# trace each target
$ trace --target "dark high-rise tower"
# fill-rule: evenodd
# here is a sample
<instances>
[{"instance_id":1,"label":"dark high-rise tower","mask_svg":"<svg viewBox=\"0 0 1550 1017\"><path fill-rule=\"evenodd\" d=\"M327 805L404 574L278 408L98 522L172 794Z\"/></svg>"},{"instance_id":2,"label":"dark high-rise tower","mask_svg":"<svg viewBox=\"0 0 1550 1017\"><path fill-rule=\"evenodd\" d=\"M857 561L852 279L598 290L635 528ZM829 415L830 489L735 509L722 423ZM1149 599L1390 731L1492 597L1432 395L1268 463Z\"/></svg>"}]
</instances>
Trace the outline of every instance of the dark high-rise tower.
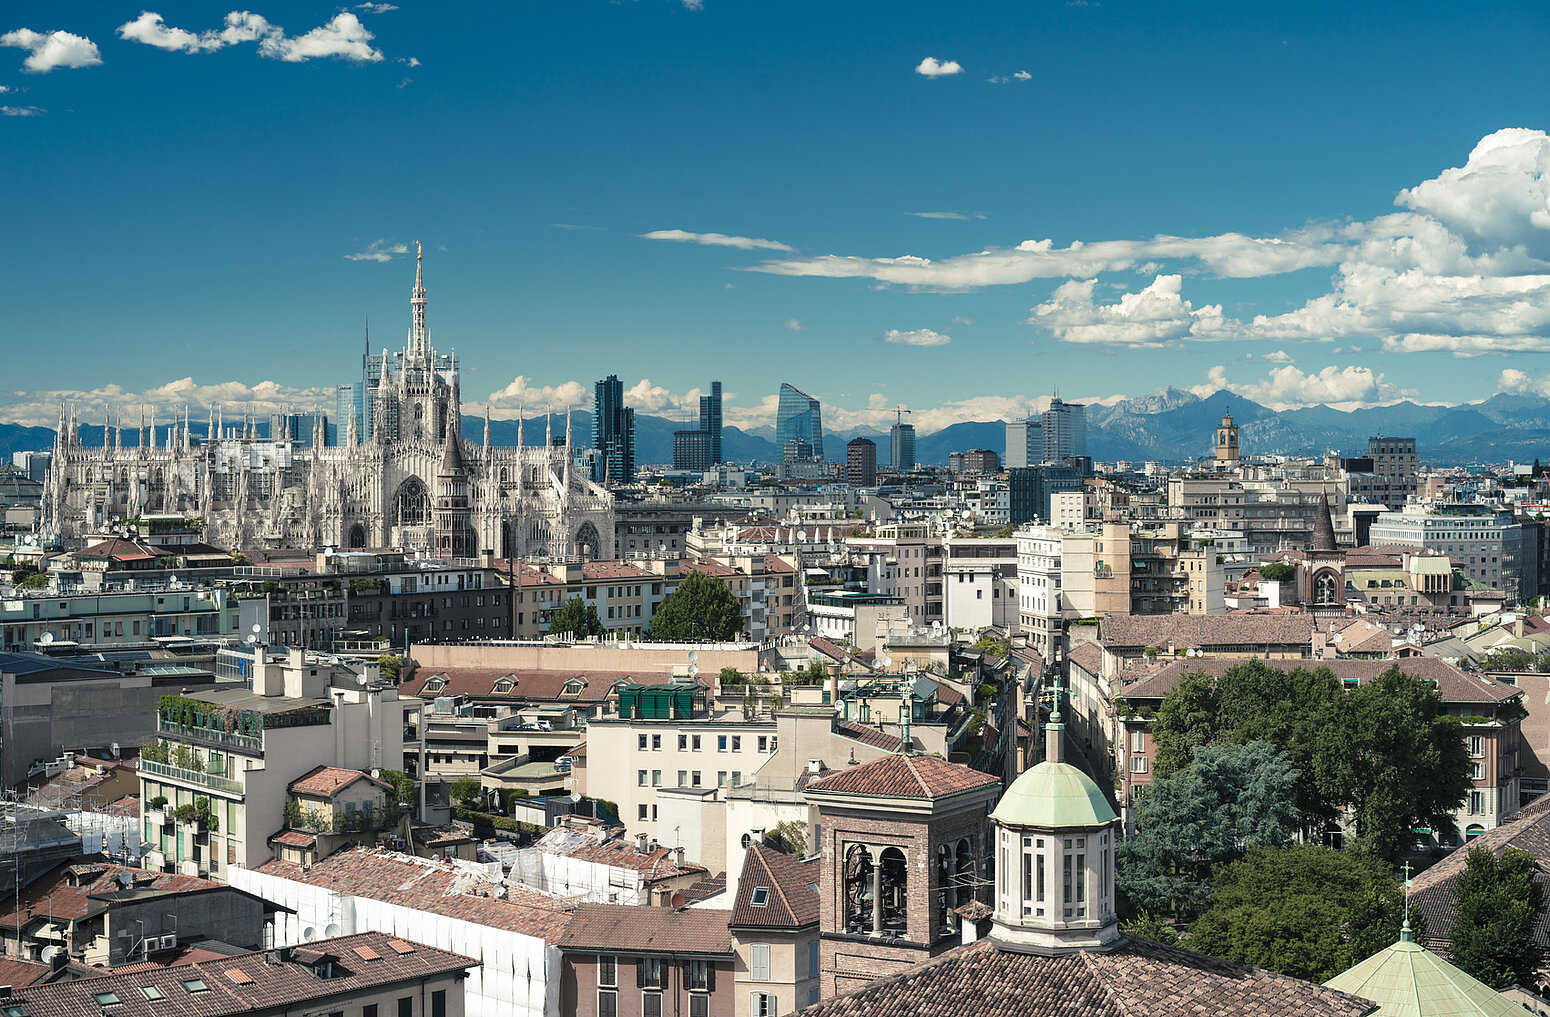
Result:
<instances>
[{"instance_id":1,"label":"dark high-rise tower","mask_svg":"<svg viewBox=\"0 0 1550 1017\"><path fill-rule=\"evenodd\" d=\"M720 381L712 381L711 386L711 395L699 397L700 424L699 430L709 434L710 458L713 464L722 462L722 386Z\"/></svg>"},{"instance_id":2,"label":"dark high-rise tower","mask_svg":"<svg viewBox=\"0 0 1550 1017\"><path fill-rule=\"evenodd\" d=\"M626 484L633 481L635 468L634 453L634 423L633 410L623 406L623 385L614 374L596 383L594 408L595 426L595 444L609 484Z\"/></svg>"}]
</instances>

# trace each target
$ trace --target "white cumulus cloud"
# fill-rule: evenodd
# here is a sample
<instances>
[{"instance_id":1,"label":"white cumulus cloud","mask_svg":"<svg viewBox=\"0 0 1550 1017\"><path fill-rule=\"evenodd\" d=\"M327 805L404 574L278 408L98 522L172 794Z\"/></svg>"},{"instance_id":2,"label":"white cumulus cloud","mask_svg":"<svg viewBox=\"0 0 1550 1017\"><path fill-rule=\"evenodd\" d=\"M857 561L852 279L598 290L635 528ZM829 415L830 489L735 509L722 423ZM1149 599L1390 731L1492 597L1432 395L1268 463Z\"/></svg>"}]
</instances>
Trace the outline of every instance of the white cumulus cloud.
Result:
<instances>
[{"instance_id":1,"label":"white cumulus cloud","mask_svg":"<svg viewBox=\"0 0 1550 1017\"><path fill-rule=\"evenodd\" d=\"M120 26L117 31L121 38L173 52L212 52L233 45L257 41L260 55L285 62L303 62L312 59L334 57L356 62L378 62L384 59L382 52L371 45L374 36L354 14L347 11L336 14L330 21L299 36L289 36L283 28L268 21L264 16L247 11L232 11L226 15L222 29L197 32L166 25L158 12L142 11L139 17ZM361 5L361 9L381 8L394 9L391 5Z\"/></svg>"},{"instance_id":2,"label":"white cumulus cloud","mask_svg":"<svg viewBox=\"0 0 1550 1017\"><path fill-rule=\"evenodd\" d=\"M370 14L381 14L399 10L398 6L391 3L383 3L363 2L355 5L354 9L361 10Z\"/></svg>"},{"instance_id":3,"label":"white cumulus cloud","mask_svg":"<svg viewBox=\"0 0 1550 1017\"><path fill-rule=\"evenodd\" d=\"M22 107L6 105L0 105L0 116L13 117L32 117L44 115L45 110L35 106L26 106Z\"/></svg>"},{"instance_id":4,"label":"white cumulus cloud","mask_svg":"<svg viewBox=\"0 0 1550 1017\"><path fill-rule=\"evenodd\" d=\"M102 64L99 47L88 38L64 31L39 32L23 28L0 35L0 47L20 48L29 52L22 65L25 70L36 73L46 73L57 68L81 68Z\"/></svg>"},{"instance_id":5,"label":"white cumulus cloud","mask_svg":"<svg viewBox=\"0 0 1550 1017\"><path fill-rule=\"evenodd\" d=\"M882 337L883 341L893 344L923 347L943 346L951 343L951 337L930 329L901 330L889 329Z\"/></svg>"},{"instance_id":6,"label":"white cumulus cloud","mask_svg":"<svg viewBox=\"0 0 1550 1017\"><path fill-rule=\"evenodd\" d=\"M390 261L394 256L407 254L407 245L403 243L391 242L380 239L371 242L364 250L353 253L348 253L343 256L346 260L359 261L369 261L382 263Z\"/></svg>"},{"instance_id":7,"label":"white cumulus cloud","mask_svg":"<svg viewBox=\"0 0 1550 1017\"><path fill-rule=\"evenodd\" d=\"M638 235L644 239L692 243L701 245L727 247L745 250L760 250L793 251L790 246L776 241L711 232L707 233L698 233L677 229L654 230Z\"/></svg>"},{"instance_id":8,"label":"white cumulus cloud","mask_svg":"<svg viewBox=\"0 0 1550 1017\"><path fill-rule=\"evenodd\" d=\"M1277 411L1329 404L1340 411L1389 403L1414 396L1413 392L1385 383L1382 376L1363 366L1327 366L1317 371L1304 372L1294 366L1286 365L1271 369L1263 380L1235 383L1229 382L1225 367L1218 365L1209 369L1206 383L1194 387L1190 390L1202 398L1220 390L1227 390Z\"/></svg>"},{"instance_id":9,"label":"white cumulus cloud","mask_svg":"<svg viewBox=\"0 0 1550 1017\"><path fill-rule=\"evenodd\" d=\"M334 412L336 392L330 386L294 387L267 380L254 383L235 381L199 383L189 376L145 389L127 389L115 384L89 389L55 389L0 394L0 419L32 426L57 427L60 403L76 408L80 421L101 427L107 407L126 426L138 426L142 406L148 418L166 424L187 406L197 425L212 410L221 409L228 423L248 411L260 417L282 412Z\"/></svg>"},{"instance_id":10,"label":"white cumulus cloud","mask_svg":"<svg viewBox=\"0 0 1550 1017\"><path fill-rule=\"evenodd\" d=\"M916 73L929 78L935 78L959 74L964 70L957 61L939 61L936 57L927 56L915 68Z\"/></svg>"},{"instance_id":11,"label":"white cumulus cloud","mask_svg":"<svg viewBox=\"0 0 1550 1017\"><path fill-rule=\"evenodd\" d=\"M1150 285L1140 291L1123 294L1117 303L1099 304L1094 301L1095 279L1068 281L1057 288L1049 301L1035 307L1028 322L1045 328L1065 342L1156 348L1178 339L1219 337L1224 327L1221 305L1208 305L1197 309L1181 296L1182 277L1175 275L1158 275Z\"/></svg>"},{"instance_id":12,"label":"white cumulus cloud","mask_svg":"<svg viewBox=\"0 0 1550 1017\"><path fill-rule=\"evenodd\" d=\"M588 394L587 388L577 381L567 381L555 386L534 385L528 377L519 375L506 385L492 393L486 400L493 410L517 411L525 409L527 414L541 413L547 410L563 411L566 407L583 407Z\"/></svg>"},{"instance_id":13,"label":"white cumulus cloud","mask_svg":"<svg viewBox=\"0 0 1550 1017\"><path fill-rule=\"evenodd\" d=\"M804 331L807 329L798 319L792 318L786 320L784 324L787 329L793 331Z\"/></svg>"}]
</instances>

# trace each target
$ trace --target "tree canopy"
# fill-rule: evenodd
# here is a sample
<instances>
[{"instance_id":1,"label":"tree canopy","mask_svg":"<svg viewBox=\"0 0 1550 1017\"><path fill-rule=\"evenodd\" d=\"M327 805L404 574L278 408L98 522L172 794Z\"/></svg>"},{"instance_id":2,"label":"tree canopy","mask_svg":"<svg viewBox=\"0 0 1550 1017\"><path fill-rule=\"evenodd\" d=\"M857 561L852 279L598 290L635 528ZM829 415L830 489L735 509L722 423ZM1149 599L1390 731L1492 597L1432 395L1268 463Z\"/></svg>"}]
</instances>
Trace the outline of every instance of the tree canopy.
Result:
<instances>
[{"instance_id":1,"label":"tree canopy","mask_svg":"<svg viewBox=\"0 0 1550 1017\"><path fill-rule=\"evenodd\" d=\"M1162 703L1151 728L1157 743L1156 775L1164 779L1188 766L1202 746L1243 744L1260 738L1273 744L1298 772L1294 793L1300 823L1307 831L1322 831L1348 808L1362 844L1391 859L1414 840L1414 827L1452 830L1451 813L1463 802L1469 786L1467 756L1458 719L1439 715L1440 700L1431 686L1392 667L1370 683L1347 691L1328 668L1277 670L1256 659L1229 667L1218 679L1202 673L1186 674Z\"/></svg>"},{"instance_id":2,"label":"tree canopy","mask_svg":"<svg viewBox=\"0 0 1550 1017\"><path fill-rule=\"evenodd\" d=\"M1514 984L1533 985L1537 980L1541 952L1536 943L1534 927L1544 903L1543 888L1534 880L1535 860L1532 854L1508 847L1499 859L1483 847L1473 847L1468 853L1465 871L1454 880L1455 918L1449 933L1451 960L1462 970L1497 990Z\"/></svg>"},{"instance_id":3,"label":"tree canopy","mask_svg":"<svg viewBox=\"0 0 1550 1017\"><path fill-rule=\"evenodd\" d=\"M1257 740L1241 746L1202 746L1188 768L1154 783L1137 805L1137 831L1119 845L1116 870L1116 883L1133 907L1189 919L1204 909L1211 894L1212 869L1240 857L1248 847L1285 845L1298 826L1294 795L1297 774L1285 757L1267 741Z\"/></svg>"},{"instance_id":4,"label":"tree canopy","mask_svg":"<svg viewBox=\"0 0 1550 1017\"><path fill-rule=\"evenodd\" d=\"M1251 848L1244 859L1225 866L1217 875L1210 907L1194 925L1189 943L1190 949L1320 983L1397 941L1404 916L1404 896L1397 880L1384 862L1370 854L1306 845L1278 848ZM1412 914L1412 927L1421 922L1419 914Z\"/></svg>"},{"instance_id":5,"label":"tree canopy","mask_svg":"<svg viewBox=\"0 0 1550 1017\"><path fill-rule=\"evenodd\" d=\"M743 630L742 611L736 599L726 586L711 577L698 572L691 572L681 581L676 590L659 604L648 629L647 638L657 641L722 641L734 638Z\"/></svg>"},{"instance_id":6,"label":"tree canopy","mask_svg":"<svg viewBox=\"0 0 1550 1017\"><path fill-rule=\"evenodd\" d=\"M595 605L585 602L580 596L571 596L551 619L548 630L550 634L568 636L579 639L601 636L605 630Z\"/></svg>"}]
</instances>

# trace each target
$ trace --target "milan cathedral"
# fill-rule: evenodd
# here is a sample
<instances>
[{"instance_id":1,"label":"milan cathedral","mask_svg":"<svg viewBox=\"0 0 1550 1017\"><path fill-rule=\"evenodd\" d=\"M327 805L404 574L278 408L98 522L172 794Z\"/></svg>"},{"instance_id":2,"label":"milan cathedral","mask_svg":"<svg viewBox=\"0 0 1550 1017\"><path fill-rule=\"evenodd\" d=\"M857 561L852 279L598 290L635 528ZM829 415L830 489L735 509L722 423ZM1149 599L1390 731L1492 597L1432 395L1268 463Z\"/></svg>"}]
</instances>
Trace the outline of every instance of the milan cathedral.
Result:
<instances>
[{"instance_id":1,"label":"milan cathedral","mask_svg":"<svg viewBox=\"0 0 1550 1017\"><path fill-rule=\"evenodd\" d=\"M547 432L541 448L524 444L520 420L517 447L492 447L487 407L482 447L462 439L459 377L455 353L439 354L428 339L422 251L418 253L408 342L401 352L366 358L372 379L369 421L339 420L339 445L326 445L327 424L315 418L310 443L296 439L284 425L280 433L261 438L251 417L230 428L212 410L204 436L195 435L185 411L157 442L157 428L141 422L135 442L125 444L122 422L104 421L102 447L84 447L75 412L62 407L45 505L48 531L70 547L121 518L167 514L202 519L206 543L225 548L321 547L426 549L441 557L473 557L490 550L503 557L612 557L615 551L613 498L575 467L568 417L562 445Z\"/></svg>"}]
</instances>

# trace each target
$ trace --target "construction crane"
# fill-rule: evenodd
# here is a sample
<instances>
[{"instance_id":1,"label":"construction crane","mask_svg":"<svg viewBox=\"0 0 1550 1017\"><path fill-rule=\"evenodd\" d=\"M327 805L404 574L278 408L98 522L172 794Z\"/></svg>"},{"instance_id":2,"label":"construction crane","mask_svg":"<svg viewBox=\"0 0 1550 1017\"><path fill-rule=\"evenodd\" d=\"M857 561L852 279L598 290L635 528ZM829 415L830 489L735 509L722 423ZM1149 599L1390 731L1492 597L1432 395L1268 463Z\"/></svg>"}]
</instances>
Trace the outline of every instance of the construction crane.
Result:
<instances>
[{"instance_id":1,"label":"construction crane","mask_svg":"<svg viewBox=\"0 0 1550 1017\"><path fill-rule=\"evenodd\" d=\"M905 413L912 413L912 411L902 405L902 404L893 408L896 413L896 425L902 425L902 415Z\"/></svg>"}]
</instances>

